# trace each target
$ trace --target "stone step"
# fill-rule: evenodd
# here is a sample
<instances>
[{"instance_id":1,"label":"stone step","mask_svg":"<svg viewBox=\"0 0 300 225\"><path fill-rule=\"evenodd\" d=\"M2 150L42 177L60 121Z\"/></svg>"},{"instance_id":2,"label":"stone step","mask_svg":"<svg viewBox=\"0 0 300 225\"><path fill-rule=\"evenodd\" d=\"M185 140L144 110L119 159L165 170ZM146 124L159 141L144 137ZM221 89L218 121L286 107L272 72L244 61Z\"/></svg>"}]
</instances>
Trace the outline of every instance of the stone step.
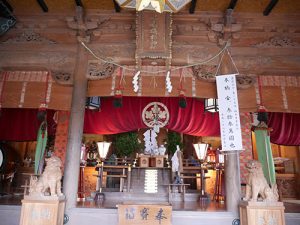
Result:
<instances>
[{"instance_id":1,"label":"stone step","mask_svg":"<svg viewBox=\"0 0 300 225\"><path fill-rule=\"evenodd\" d=\"M140 202L151 202L155 203L162 202L168 202L168 197L169 197L168 193L142 193L122 192L103 192L105 195L105 199L107 200L123 202L128 201L139 203ZM199 199L200 193L186 193L184 199L185 202L197 202ZM171 193L171 200L175 202L179 202L183 201L183 197L182 193Z\"/></svg>"},{"instance_id":2,"label":"stone step","mask_svg":"<svg viewBox=\"0 0 300 225\"><path fill-rule=\"evenodd\" d=\"M130 192L133 193L144 193L145 191L145 171L148 169L133 169L131 175L131 187ZM168 170L161 169L157 169L157 193L164 194L168 193L167 192L167 190L165 186L162 185L164 184L169 184L170 182L170 175ZM125 179L125 181L123 191L126 192L127 192L127 179ZM151 170L154 170L150 168L148 168Z\"/></svg>"}]
</instances>

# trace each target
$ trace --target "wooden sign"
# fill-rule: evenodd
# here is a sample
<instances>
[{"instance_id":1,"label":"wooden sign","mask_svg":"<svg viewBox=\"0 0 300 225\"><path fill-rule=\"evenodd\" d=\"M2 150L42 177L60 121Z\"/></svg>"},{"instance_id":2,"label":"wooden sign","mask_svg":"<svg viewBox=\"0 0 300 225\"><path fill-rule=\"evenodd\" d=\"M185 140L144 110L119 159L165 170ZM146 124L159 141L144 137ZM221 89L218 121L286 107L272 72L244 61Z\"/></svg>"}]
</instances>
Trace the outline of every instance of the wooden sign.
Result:
<instances>
[{"instance_id":1,"label":"wooden sign","mask_svg":"<svg viewBox=\"0 0 300 225\"><path fill-rule=\"evenodd\" d=\"M149 11L143 11L138 13L137 14L136 42L137 44L136 55L138 59L147 58L155 59L160 58L164 59L168 58L171 59L171 47L172 21L170 13L157 13Z\"/></svg>"},{"instance_id":2,"label":"wooden sign","mask_svg":"<svg viewBox=\"0 0 300 225\"><path fill-rule=\"evenodd\" d=\"M148 205L126 204L121 204L123 205L118 205L118 207L119 225L129 225L127 224L134 225L171 225L171 220L172 206L166 205Z\"/></svg>"}]
</instances>

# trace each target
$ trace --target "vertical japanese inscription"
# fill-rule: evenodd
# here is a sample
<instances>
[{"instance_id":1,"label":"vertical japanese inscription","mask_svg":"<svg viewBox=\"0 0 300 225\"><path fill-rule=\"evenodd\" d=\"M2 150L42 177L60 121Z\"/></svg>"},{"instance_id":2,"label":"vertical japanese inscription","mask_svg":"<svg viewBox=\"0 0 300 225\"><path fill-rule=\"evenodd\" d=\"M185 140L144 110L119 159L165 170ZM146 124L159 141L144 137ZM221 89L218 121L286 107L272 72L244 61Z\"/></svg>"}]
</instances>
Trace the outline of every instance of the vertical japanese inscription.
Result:
<instances>
[{"instance_id":1,"label":"vertical japanese inscription","mask_svg":"<svg viewBox=\"0 0 300 225\"><path fill-rule=\"evenodd\" d=\"M223 150L242 150L242 142L240 125L239 110L237 95L236 83L236 79L234 73L229 75L224 75L216 77L219 103L219 108L220 112L219 113L221 129L222 147Z\"/></svg>"}]
</instances>

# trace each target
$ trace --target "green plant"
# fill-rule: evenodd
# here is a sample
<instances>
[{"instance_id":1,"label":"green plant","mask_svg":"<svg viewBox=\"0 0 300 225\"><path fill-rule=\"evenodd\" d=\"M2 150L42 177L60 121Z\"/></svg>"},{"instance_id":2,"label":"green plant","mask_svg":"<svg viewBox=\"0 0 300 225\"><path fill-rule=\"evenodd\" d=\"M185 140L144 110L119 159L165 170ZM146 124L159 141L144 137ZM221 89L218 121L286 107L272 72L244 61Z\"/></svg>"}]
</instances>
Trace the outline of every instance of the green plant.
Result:
<instances>
[{"instance_id":1,"label":"green plant","mask_svg":"<svg viewBox=\"0 0 300 225\"><path fill-rule=\"evenodd\" d=\"M131 156L132 154L140 149L141 145L139 142L138 138L138 134L134 132L126 132L128 133L123 133L116 135L114 144L115 144L116 153L118 157Z\"/></svg>"},{"instance_id":2,"label":"green plant","mask_svg":"<svg viewBox=\"0 0 300 225\"><path fill-rule=\"evenodd\" d=\"M177 146L178 144L181 150L183 146L183 143L181 141L181 137L179 133L175 132L169 131L167 137L167 143L166 147L168 151L168 153L174 154L177 149L176 145Z\"/></svg>"}]
</instances>

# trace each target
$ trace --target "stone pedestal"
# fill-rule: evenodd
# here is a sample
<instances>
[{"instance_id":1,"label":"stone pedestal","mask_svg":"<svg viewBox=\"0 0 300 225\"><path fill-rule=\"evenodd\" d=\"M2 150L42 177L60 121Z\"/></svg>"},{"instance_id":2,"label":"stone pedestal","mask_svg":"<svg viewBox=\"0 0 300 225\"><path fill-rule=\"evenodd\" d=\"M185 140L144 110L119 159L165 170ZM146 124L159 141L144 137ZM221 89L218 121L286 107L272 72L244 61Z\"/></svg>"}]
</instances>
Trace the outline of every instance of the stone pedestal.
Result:
<instances>
[{"instance_id":1,"label":"stone pedestal","mask_svg":"<svg viewBox=\"0 0 300 225\"><path fill-rule=\"evenodd\" d=\"M65 197L47 197L39 198L25 197L22 201L22 207L21 212L20 225L63 225L64 214L65 206Z\"/></svg>"},{"instance_id":2,"label":"stone pedestal","mask_svg":"<svg viewBox=\"0 0 300 225\"><path fill-rule=\"evenodd\" d=\"M267 224L278 225L285 225L284 209L285 209L282 202L250 202L242 201L239 205L240 213L240 217L241 225L263 225Z\"/></svg>"}]
</instances>

